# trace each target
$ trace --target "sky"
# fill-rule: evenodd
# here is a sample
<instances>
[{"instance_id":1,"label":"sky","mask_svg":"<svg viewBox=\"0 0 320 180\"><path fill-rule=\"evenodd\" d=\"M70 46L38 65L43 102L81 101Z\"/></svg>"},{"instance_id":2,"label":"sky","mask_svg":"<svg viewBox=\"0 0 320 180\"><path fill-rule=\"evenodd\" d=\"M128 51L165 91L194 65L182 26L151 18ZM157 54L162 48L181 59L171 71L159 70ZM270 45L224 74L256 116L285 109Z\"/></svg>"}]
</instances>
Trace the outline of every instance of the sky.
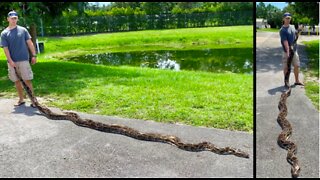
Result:
<instances>
[{"instance_id":1,"label":"sky","mask_svg":"<svg viewBox=\"0 0 320 180\"><path fill-rule=\"evenodd\" d=\"M287 3L283 2L262 2L267 6L269 4L270 4L282 10L282 9L288 5Z\"/></svg>"},{"instance_id":2,"label":"sky","mask_svg":"<svg viewBox=\"0 0 320 180\"><path fill-rule=\"evenodd\" d=\"M110 2L89 2L89 4L91 4L96 5L94 4L99 3L99 6L104 6L102 5L108 6L106 5L110 4Z\"/></svg>"}]
</instances>

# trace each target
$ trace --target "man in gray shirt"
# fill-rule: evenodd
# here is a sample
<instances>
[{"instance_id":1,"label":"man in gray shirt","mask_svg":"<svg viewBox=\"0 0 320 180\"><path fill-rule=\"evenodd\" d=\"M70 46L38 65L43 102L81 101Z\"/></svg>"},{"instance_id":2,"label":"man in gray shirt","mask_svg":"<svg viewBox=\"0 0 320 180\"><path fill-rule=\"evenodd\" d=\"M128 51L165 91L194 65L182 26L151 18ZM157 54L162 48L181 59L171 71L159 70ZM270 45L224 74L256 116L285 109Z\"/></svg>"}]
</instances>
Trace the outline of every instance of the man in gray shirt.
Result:
<instances>
[{"instance_id":1,"label":"man in gray shirt","mask_svg":"<svg viewBox=\"0 0 320 180\"><path fill-rule=\"evenodd\" d=\"M16 89L18 93L19 100L15 106L19 106L25 103L24 99L22 83L19 80L15 73L15 67L17 72L22 78L31 90L33 92L32 82L31 81L33 78L33 73L29 61L29 54L28 47L32 54L31 64L36 64L36 54L34 45L31 40L31 37L27 29L21 26L17 25L18 18L18 14L14 11L10 11L8 14L7 20L9 23L8 27L1 32L1 45L7 58L8 66L9 79L15 83ZM35 107L34 104L31 104L32 107Z\"/></svg>"},{"instance_id":2,"label":"man in gray shirt","mask_svg":"<svg viewBox=\"0 0 320 180\"><path fill-rule=\"evenodd\" d=\"M288 69L287 64L287 60L290 54L289 48L292 48L294 52L292 63L294 67L295 83L293 84L304 86L304 84L300 82L299 77L299 71L300 63L299 56L297 52L297 46L294 42L296 33L296 31L293 25L290 25L291 18L291 14L286 12L283 16L283 25L280 30L281 44L283 48L283 58L282 56L283 67L284 77ZM287 83L285 79L285 88L286 86L288 88L289 83L288 81Z\"/></svg>"}]
</instances>

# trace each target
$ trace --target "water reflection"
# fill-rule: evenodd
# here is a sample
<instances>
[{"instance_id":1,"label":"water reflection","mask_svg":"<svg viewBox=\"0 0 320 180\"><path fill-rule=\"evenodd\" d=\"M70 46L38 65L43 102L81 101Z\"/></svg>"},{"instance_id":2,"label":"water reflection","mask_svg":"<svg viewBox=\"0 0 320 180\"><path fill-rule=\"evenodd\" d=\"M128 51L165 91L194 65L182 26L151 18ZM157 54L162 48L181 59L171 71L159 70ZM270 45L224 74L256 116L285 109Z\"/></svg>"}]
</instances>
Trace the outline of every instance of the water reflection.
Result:
<instances>
[{"instance_id":1,"label":"water reflection","mask_svg":"<svg viewBox=\"0 0 320 180\"><path fill-rule=\"evenodd\" d=\"M157 64L156 66L160 69L171 69L177 71L181 70L180 69L180 65L175 61L169 60L171 59L166 60L162 60L162 59L158 61L157 60Z\"/></svg>"},{"instance_id":2,"label":"water reflection","mask_svg":"<svg viewBox=\"0 0 320 180\"><path fill-rule=\"evenodd\" d=\"M116 66L127 65L139 67L144 67L177 70L175 71L184 70L204 71L213 72L225 72L227 71L237 73L248 73L252 74L252 69L253 65L252 58L252 48L248 48L246 49L211 49L197 50L175 51L136 51L132 52L110 53L94 54L90 54L83 56L79 56L70 58L70 60L78 62L99 64Z\"/></svg>"}]
</instances>

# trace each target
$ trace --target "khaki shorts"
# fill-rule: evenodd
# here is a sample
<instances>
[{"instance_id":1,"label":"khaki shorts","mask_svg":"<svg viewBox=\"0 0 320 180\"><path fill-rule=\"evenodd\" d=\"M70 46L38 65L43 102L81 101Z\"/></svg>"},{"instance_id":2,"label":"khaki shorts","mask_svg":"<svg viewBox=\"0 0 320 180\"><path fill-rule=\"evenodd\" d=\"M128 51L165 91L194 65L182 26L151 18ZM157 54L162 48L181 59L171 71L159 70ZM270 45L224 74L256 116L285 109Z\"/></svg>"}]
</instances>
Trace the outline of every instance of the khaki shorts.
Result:
<instances>
[{"instance_id":1,"label":"khaki shorts","mask_svg":"<svg viewBox=\"0 0 320 180\"><path fill-rule=\"evenodd\" d=\"M23 80L32 80L33 78L33 74L29 61L18 61L20 62L15 62L17 71L20 76L21 76ZM8 62L8 73L9 79L13 82L15 82L19 80L15 73L15 71L13 67L12 68Z\"/></svg>"},{"instance_id":2,"label":"khaki shorts","mask_svg":"<svg viewBox=\"0 0 320 180\"><path fill-rule=\"evenodd\" d=\"M299 56L297 52L298 51L295 51L292 61L292 65L300 67L300 63ZM283 66L283 68L286 68L287 66L287 61L286 54L287 53L283 52L282 60Z\"/></svg>"}]
</instances>

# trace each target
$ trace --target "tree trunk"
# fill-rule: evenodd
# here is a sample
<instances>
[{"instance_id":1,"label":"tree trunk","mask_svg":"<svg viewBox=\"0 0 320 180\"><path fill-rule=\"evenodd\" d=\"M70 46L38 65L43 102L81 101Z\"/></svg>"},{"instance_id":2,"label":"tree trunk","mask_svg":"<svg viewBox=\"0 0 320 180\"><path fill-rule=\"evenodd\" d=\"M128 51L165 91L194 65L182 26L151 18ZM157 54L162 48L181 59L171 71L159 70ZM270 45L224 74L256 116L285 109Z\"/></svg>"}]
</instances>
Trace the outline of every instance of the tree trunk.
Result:
<instances>
[{"instance_id":1,"label":"tree trunk","mask_svg":"<svg viewBox=\"0 0 320 180\"><path fill-rule=\"evenodd\" d=\"M35 48L37 54L36 41L36 37L37 39L36 33L37 35L36 30L36 24L34 23L33 22L30 26L29 32L31 36L31 39ZM32 53L28 47L29 53L29 61L31 64L32 54Z\"/></svg>"},{"instance_id":2,"label":"tree trunk","mask_svg":"<svg viewBox=\"0 0 320 180\"><path fill-rule=\"evenodd\" d=\"M37 35L36 28L36 24L35 23L31 23L30 28L30 34L32 38L33 39L31 39L33 43L36 50L37 53L37 49L36 46L37 48L36 43Z\"/></svg>"}]
</instances>

